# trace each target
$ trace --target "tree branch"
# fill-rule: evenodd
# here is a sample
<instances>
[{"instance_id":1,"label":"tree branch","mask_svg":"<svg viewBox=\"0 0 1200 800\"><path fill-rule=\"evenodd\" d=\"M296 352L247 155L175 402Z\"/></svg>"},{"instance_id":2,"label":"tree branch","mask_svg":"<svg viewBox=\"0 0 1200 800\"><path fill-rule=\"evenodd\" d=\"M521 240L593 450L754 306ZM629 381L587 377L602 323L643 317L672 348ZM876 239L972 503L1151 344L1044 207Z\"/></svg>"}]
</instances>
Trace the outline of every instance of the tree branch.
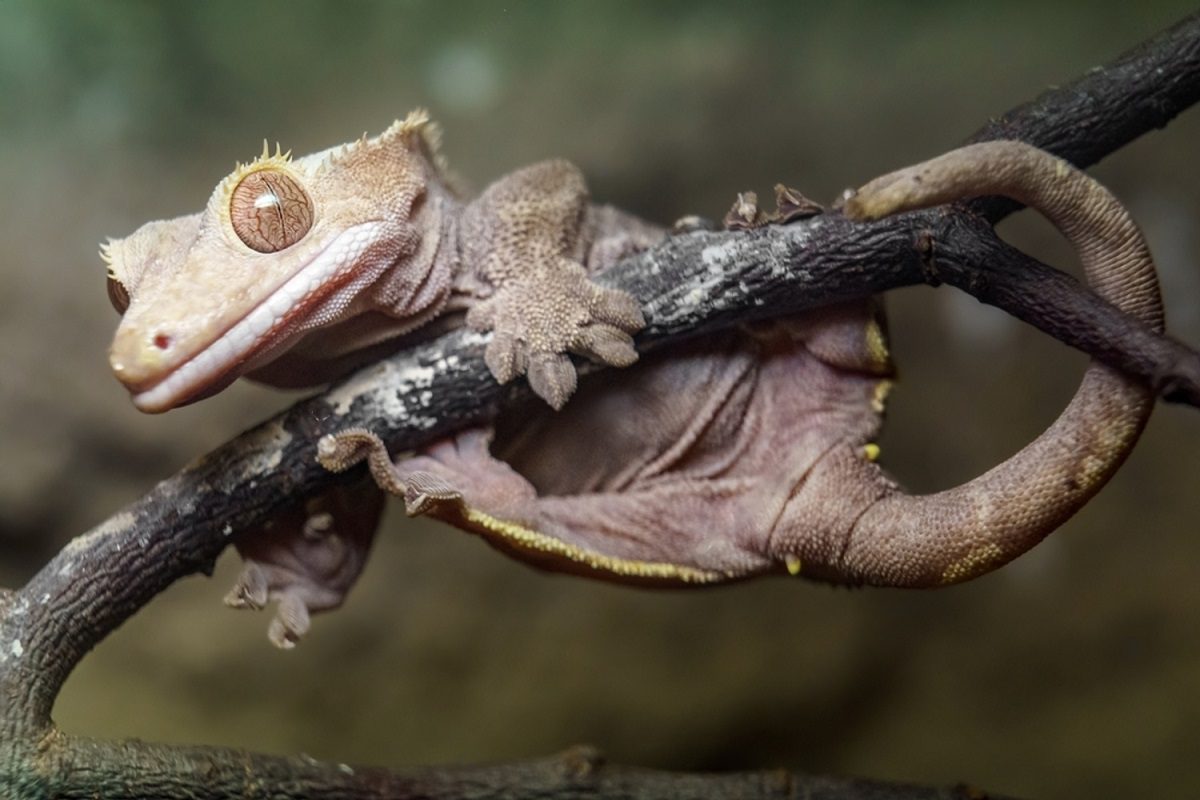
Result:
<instances>
[{"instance_id":1,"label":"tree branch","mask_svg":"<svg viewBox=\"0 0 1200 800\"><path fill-rule=\"evenodd\" d=\"M1193 14L1121 55L1103 67L1093 69L1062 88L1054 88L991 121L968 139L972 142L1002 139L1020 139L1064 158L1080 168L1088 167L1149 131L1165 127L1178 114L1200 100L1200 40L1197 36L1197 15ZM1005 198L988 198L975 201L971 206L994 223L1021 206Z\"/></svg>"},{"instance_id":2,"label":"tree branch","mask_svg":"<svg viewBox=\"0 0 1200 800\"><path fill-rule=\"evenodd\" d=\"M375 771L348 773L337 766L212 748L178 748L138 743L102 743L63 736L49 718L56 694L80 658L173 581L209 570L234 533L261 522L288 503L346 477L327 474L313 460L318 437L351 426L368 426L399 448L414 448L438 435L491 418L502 406L529 400L527 390L496 386L482 361L483 337L461 330L383 361L245 433L196 462L64 549L19 592L0 592L0 784L16 797L227 797L250 786L267 787L274 797L560 796L583 797L791 797L811 789L798 776L753 774L712 776L675 775L591 764L590 755L487 768L457 768L404 775ZM995 237L989 224L1012 209L989 199L961 208L939 209L858 225L832 213L794 224L751 231L685 234L624 262L601 278L638 296L650 322L638 345L647 349L752 319L784 315L916 283L949 283L1147 381L1167 398L1200 406L1200 355L1139 326L1062 274L1009 247ZM1200 15L1194 15L1106 67L1006 114L975 135L975 140L1001 136L1034 142L1081 165L1092 162L1174 116L1200 97ZM949 795L900 787L866 790L831 796L928 797Z\"/></svg>"},{"instance_id":3,"label":"tree branch","mask_svg":"<svg viewBox=\"0 0 1200 800\"><path fill-rule=\"evenodd\" d=\"M831 800L953 800L981 796L966 787L931 787L801 775L783 769L712 774L672 772L609 764L593 748L577 747L551 757L506 764L415 769L403 772L320 762L310 758L257 755L233 749L158 745L139 742L112 743L56 736L39 761L39 773L25 784L13 788L29 790L23 795L68 800L186 797L190 800L267 797L278 800L373 800L377 798L419 798L426 800L526 800L530 798L646 798L650 800L780 800L818 797Z\"/></svg>"}]
</instances>

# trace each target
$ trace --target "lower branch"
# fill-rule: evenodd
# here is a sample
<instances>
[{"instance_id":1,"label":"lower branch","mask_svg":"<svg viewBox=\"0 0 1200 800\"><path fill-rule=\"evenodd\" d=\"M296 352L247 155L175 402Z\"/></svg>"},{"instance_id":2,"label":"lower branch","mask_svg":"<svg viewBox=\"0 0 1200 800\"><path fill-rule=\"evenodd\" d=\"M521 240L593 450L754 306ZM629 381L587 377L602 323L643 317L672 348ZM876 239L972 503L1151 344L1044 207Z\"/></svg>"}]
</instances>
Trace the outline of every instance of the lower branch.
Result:
<instances>
[{"instance_id":1,"label":"lower branch","mask_svg":"<svg viewBox=\"0 0 1200 800\"><path fill-rule=\"evenodd\" d=\"M68 800L143 800L147 798L186 797L190 800L227 800L231 798L270 798L274 800L527 800L531 798L626 798L630 800L779 800L820 797L829 800L944 800L985 796L980 790L967 787L932 787L805 775L785 770L734 772L707 774L663 771L607 763L594 748L577 747L552 757L495 765L424 768L401 772L321 762L310 758L269 756L222 748L167 746L136 742L106 742L68 737L56 732L45 739L32 757L18 758L0 748L0 785L14 792L4 797ZM1000 795L986 793L986 797L1004 800Z\"/></svg>"}]
</instances>

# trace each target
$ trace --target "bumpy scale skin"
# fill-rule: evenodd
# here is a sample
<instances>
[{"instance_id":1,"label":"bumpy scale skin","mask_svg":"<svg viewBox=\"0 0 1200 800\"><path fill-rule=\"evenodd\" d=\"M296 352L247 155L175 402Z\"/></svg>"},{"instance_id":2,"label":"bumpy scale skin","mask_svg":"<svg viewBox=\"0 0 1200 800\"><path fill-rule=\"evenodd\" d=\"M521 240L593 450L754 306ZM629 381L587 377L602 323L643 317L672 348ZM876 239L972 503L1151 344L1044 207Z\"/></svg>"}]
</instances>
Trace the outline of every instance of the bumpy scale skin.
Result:
<instances>
[{"instance_id":1,"label":"bumpy scale skin","mask_svg":"<svg viewBox=\"0 0 1200 800\"><path fill-rule=\"evenodd\" d=\"M501 383L523 374L550 405L559 409L575 388L575 372L567 351L622 367L638 359L630 335L645 325L638 305L628 294L594 285L586 275L662 238L664 232L612 208L591 206L579 169L562 160L542 162L503 177L470 203L459 199L437 153L437 130L420 110L381 134L299 159L268 150L218 183L203 213L146 224L130 236L104 245L111 301L123 315L109 352L112 368L143 412L162 412L218 392L242 374L276 386L308 386L328 382L400 341L403 335L450 312L467 311L466 324L493 334L485 357ZM310 514L299 505L265 530L248 532L237 541L248 567L227 600L240 608L280 601L270 638L281 646L293 643L308 627L307 612L336 607L361 570L375 522L356 515L335 494Z\"/></svg>"},{"instance_id":2,"label":"bumpy scale skin","mask_svg":"<svg viewBox=\"0 0 1200 800\"><path fill-rule=\"evenodd\" d=\"M617 580L658 583L710 583L782 571L840 583L925 587L964 581L1005 563L1036 544L1097 492L1131 450L1153 406L1149 391L1104 365L1092 363L1074 399L1051 428L1009 460L965 485L929 496L906 495L873 461L879 450L872 443L887 387L888 366L879 327L865 302L652 355L631 369L585 387L561 414L501 418L493 441L487 431L469 431L392 465L378 437L356 429L322 439L318 457L330 469L344 469L366 458L379 485L405 498L409 513L427 514L470 531L539 566ZM865 219L983 194L1006 194L1040 210L1076 245L1089 284L1120 308L1161 331L1162 311L1153 263L1136 224L1103 188L1059 159L1020 143L996 142L971 146L874 181L847 202L845 214Z\"/></svg>"}]
</instances>

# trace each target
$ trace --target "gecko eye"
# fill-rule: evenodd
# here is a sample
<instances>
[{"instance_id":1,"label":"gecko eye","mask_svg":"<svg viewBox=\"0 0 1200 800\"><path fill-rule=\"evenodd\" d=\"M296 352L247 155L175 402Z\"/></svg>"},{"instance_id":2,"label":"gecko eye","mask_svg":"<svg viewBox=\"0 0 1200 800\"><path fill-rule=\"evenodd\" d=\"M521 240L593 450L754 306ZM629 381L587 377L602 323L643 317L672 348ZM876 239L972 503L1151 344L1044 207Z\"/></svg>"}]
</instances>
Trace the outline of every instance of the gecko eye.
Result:
<instances>
[{"instance_id":1,"label":"gecko eye","mask_svg":"<svg viewBox=\"0 0 1200 800\"><path fill-rule=\"evenodd\" d=\"M230 201L230 215L234 231L245 244L258 252L271 253L286 249L302 239L311 227L313 219L313 209L311 200L298 181L281 172L264 169L247 174L233 190Z\"/></svg>"},{"instance_id":2,"label":"gecko eye","mask_svg":"<svg viewBox=\"0 0 1200 800\"><path fill-rule=\"evenodd\" d=\"M118 313L123 314L128 307L129 303L129 295L125 286L115 278L110 275L106 278L107 284L107 293L111 303Z\"/></svg>"}]
</instances>

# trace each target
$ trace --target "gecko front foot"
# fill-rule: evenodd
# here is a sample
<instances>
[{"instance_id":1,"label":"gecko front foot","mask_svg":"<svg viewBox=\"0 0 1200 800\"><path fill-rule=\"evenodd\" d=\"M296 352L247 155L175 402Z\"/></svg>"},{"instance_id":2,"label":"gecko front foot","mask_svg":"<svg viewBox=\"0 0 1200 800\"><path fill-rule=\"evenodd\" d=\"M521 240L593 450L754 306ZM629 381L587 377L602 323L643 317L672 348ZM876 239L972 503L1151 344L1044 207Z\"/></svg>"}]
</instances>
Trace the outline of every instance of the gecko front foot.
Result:
<instances>
[{"instance_id":1,"label":"gecko front foot","mask_svg":"<svg viewBox=\"0 0 1200 800\"><path fill-rule=\"evenodd\" d=\"M626 367L638 360L631 336L646 324L638 303L628 293L599 286L589 280L583 266L565 257L556 256L557 268L542 273L549 278L539 282L515 281L498 289L494 295L478 303L468 312L467 323L476 330L491 330L494 335L485 352L485 361L498 382L505 383L525 373L535 393L556 409L561 409L576 387L576 371L567 353L576 353L611 366Z\"/></svg>"},{"instance_id":2,"label":"gecko front foot","mask_svg":"<svg viewBox=\"0 0 1200 800\"><path fill-rule=\"evenodd\" d=\"M561 408L575 389L576 373L567 353L579 354L612 366L627 366L638 358L630 336L645 325L640 307L629 294L592 283L587 272L604 266L606 261L659 235L653 227L607 209L588 207L586 185L580 171L567 161L553 160L529 166L497 181L464 210L459 228L463 259L472 266L460 283L472 300L466 323L477 330L494 332L485 354L488 367L501 384L525 373L534 391L556 409Z\"/></svg>"}]
</instances>

